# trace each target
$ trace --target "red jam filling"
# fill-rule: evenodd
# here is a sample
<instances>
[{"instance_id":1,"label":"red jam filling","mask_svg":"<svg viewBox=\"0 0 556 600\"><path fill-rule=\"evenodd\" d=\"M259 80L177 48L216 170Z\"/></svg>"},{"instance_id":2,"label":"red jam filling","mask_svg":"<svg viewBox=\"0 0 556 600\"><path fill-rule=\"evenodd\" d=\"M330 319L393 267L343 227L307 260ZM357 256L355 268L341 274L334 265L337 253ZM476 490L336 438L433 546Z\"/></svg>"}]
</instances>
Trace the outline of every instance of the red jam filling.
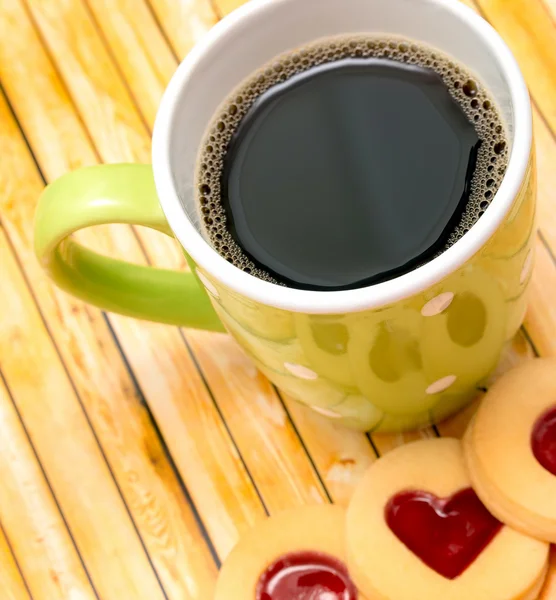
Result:
<instances>
[{"instance_id":1,"label":"red jam filling","mask_svg":"<svg viewBox=\"0 0 556 600\"><path fill-rule=\"evenodd\" d=\"M548 471L552 474L556 476L556 406L547 411L536 421L531 438L531 445L533 453L538 462Z\"/></svg>"},{"instance_id":2,"label":"red jam filling","mask_svg":"<svg viewBox=\"0 0 556 600\"><path fill-rule=\"evenodd\" d=\"M357 600L358 594L355 586L349 576L346 566L339 560L326 554L312 551L302 551L287 554L280 557L262 573L256 587L256 600Z\"/></svg>"},{"instance_id":3,"label":"red jam filling","mask_svg":"<svg viewBox=\"0 0 556 600\"><path fill-rule=\"evenodd\" d=\"M389 527L399 540L423 562L437 573L450 580L455 579L469 567L499 531L503 525L489 513L471 488L462 490L447 498L440 498L428 492L408 490L398 493L389 500L385 510L385 518Z\"/></svg>"}]
</instances>

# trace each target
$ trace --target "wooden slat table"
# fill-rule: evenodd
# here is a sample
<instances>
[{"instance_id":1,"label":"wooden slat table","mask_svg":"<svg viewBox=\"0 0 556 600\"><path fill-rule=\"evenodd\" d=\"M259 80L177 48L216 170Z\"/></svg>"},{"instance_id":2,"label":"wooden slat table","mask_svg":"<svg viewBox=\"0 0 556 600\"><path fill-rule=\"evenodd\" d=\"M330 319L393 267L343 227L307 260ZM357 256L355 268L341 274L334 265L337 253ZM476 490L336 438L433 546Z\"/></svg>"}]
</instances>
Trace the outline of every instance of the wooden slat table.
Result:
<instances>
[{"instance_id":1,"label":"wooden slat table","mask_svg":"<svg viewBox=\"0 0 556 600\"><path fill-rule=\"evenodd\" d=\"M179 61L217 20L240 4L242 0L2 0L0 4L0 315L0 599L69 600L210 600L218 567L244 530L268 513L303 504L333 501L345 505L362 472L381 454L413 438L441 435L460 435L472 411L468 410L435 429L404 435L365 435L340 429L276 392L228 336L173 328L103 313L58 291L40 270L32 253L32 218L37 199L45 184L69 170L100 162L149 161L151 130L161 94ZM530 356L556 354L556 106L556 0L469 0L470 5L493 23L512 47L528 80L533 98L539 174L539 232L533 294L525 325L499 367L499 373ZM142 263L185 270L184 258L172 240L142 228L108 226L80 233L82 241L102 251ZM556 598L556 564L544 599Z\"/></svg>"}]
</instances>

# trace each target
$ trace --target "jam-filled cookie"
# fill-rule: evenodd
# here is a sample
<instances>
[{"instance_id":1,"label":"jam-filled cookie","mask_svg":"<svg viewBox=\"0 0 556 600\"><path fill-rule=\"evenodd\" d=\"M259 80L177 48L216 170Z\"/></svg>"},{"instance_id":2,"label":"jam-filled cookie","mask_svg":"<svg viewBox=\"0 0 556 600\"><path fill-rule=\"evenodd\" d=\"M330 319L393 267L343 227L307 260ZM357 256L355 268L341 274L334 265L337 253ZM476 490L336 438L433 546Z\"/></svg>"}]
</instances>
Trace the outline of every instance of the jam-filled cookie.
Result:
<instances>
[{"instance_id":1,"label":"jam-filled cookie","mask_svg":"<svg viewBox=\"0 0 556 600\"><path fill-rule=\"evenodd\" d=\"M464 439L465 457L473 484L483 502L496 517L516 529L539 539L556 543L556 359L535 359L505 374L494 384L485 397Z\"/></svg>"},{"instance_id":2,"label":"jam-filled cookie","mask_svg":"<svg viewBox=\"0 0 556 600\"><path fill-rule=\"evenodd\" d=\"M347 546L349 570L356 584L370 600L532 600L537 597L546 575L549 545L504 525L488 512L473 490L464 464L461 444L458 440L446 438L418 441L396 449L373 464L356 490L347 512Z\"/></svg>"},{"instance_id":3,"label":"jam-filled cookie","mask_svg":"<svg viewBox=\"0 0 556 600\"><path fill-rule=\"evenodd\" d=\"M345 551L345 511L339 507L328 505L319 505L300 508L279 514L260 523L243 537L227 558L221 570L216 587L215 600L366 600L358 591L347 570Z\"/></svg>"}]
</instances>

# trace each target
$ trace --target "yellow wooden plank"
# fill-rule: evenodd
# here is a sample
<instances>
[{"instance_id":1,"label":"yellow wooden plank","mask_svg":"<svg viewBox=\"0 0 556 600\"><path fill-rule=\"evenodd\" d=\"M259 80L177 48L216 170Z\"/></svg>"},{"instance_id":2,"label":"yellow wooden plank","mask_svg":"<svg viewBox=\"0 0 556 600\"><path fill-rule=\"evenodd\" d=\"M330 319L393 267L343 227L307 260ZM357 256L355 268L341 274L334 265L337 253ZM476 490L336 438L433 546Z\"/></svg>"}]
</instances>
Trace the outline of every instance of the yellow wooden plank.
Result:
<instances>
[{"instance_id":1,"label":"yellow wooden plank","mask_svg":"<svg viewBox=\"0 0 556 600\"><path fill-rule=\"evenodd\" d=\"M0 573L0 589L5 600L30 600L29 593L26 588L11 551L3 534L0 529L0 562L1 566Z\"/></svg>"},{"instance_id":2,"label":"yellow wooden plank","mask_svg":"<svg viewBox=\"0 0 556 600\"><path fill-rule=\"evenodd\" d=\"M74 597L93 600L96 596L90 584L74 545L28 440L5 385L0 378L0 481L0 518L20 567L34 600L63 600ZM10 555L4 538L0 530L0 553L1 557L0 584L3 598L16 599L29 597L14 560ZM7 252L4 234L0 229L0 246L2 255Z\"/></svg>"},{"instance_id":3,"label":"yellow wooden plank","mask_svg":"<svg viewBox=\"0 0 556 600\"><path fill-rule=\"evenodd\" d=\"M224 558L237 542L242 532L251 527L256 520L264 516L263 508L249 478L241 465L241 459L230 443L226 429L203 383L198 377L191 357L185 352L182 339L175 335L177 329L150 323L141 323L132 319L114 319L115 328L131 366L136 374L179 470L203 519L220 557Z\"/></svg>"},{"instance_id":4,"label":"yellow wooden plank","mask_svg":"<svg viewBox=\"0 0 556 600\"><path fill-rule=\"evenodd\" d=\"M61 362L58 357L13 255L8 250L6 239L2 236L0 248L4 293L0 294L0 314L10 316L0 320L0 362L6 381L52 487L96 588L102 596L112 598L136 597L162 600L163 594L111 475Z\"/></svg>"},{"instance_id":5,"label":"yellow wooden plank","mask_svg":"<svg viewBox=\"0 0 556 600\"><path fill-rule=\"evenodd\" d=\"M225 16L231 12L245 3L245 0L213 0L213 4L215 8L220 16Z\"/></svg>"},{"instance_id":6,"label":"yellow wooden plank","mask_svg":"<svg viewBox=\"0 0 556 600\"><path fill-rule=\"evenodd\" d=\"M96 146L99 154L105 162L118 162L127 161L150 162L150 139L145 125L137 113L134 102L122 80L86 9L81 0L30 0L27 4L35 22L79 111L80 116ZM150 260L160 266L185 268L185 260L175 241L154 231L138 227L138 234L143 242ZM18 23L23 0L2 0L3 19ZM20 46L21 40L14 40L19 34L17 27L6 32L6 43L13 42ZM34 137L44 145L48 145L49 140L42 137L42 131L37 131ZM10 66L15 76L22 80L17 63ZM36 103L37 98L30 97L25 101L26 105ZM31 75L36 76L37 67L31 64Z\"/></svg>"},{"instance_id":7,"label":"yellow wooden plank","mask_svg":"<svg viewBox=\"0 0 556 600\"><path fill-rule=\"evenodd\" d=\"M2 530L0 528L0 563L2 567L0 570L0 589L2 590L3 596L6 600L31 600L28 592L12 553Z\"/></svg>"},{"instance_id":8,"label":"yellow wooden plank","mask_svg":"<svg viewBox=\"0 0 556 600\"><path fill-rule=\"evenodd\" d=\"M335 503L346 506L349 502L355 487L366 470L376 460L376 455L365 435L337 425L333 421L318 414L309 408L284 395L284 399L289 412L322 478L331 497Z\"/></svg>"},{"instance_id":9,"label":"yellow wooden plank","mask_svg":"<svg viewBox=\"0 0 556 600\"><path fill-rule=\"evenodd\" d=\"M543 356L556 356L556 266L554 260L543 243L539 240L537 244L534 269L531 281L531 297L525 321L525 326L539 354Z\"/></svg>"},{"instance_id":10,"label":"yellow wooden plank","mask_svg":"<svg viewBox=\"0 0 556 600\"><path fill-rule=\"evenodd\" d=\"M217 22L217 18L211 6L211 0L148 0L151 5L153 11L180 59L184 58L195 43L199 41L208 30Z\"/></svg>"},{"instance_id":11,"label":"yellow wooden plank","mask_svg":"<svg viewBox=\"0 0 556 600\"><path fill-rule=\"evenodd\" d=\"M550 17L553 21L556 21L556 0L543 0L543 2L547 10Z\"/></svg>"},{"instance_id":12,"label":"yellow wooden plank","mask_svg":"<svg viewBox=\"0 0 556 600\"><path fill-rule=\"evenodd\" d=\"M479 0L477 4L485 15L504 38L514 53L526 78L532 94L553 130L556 130L556 54L554 50L554 42L556 34L556 26L542 0Z\"/></svg>"},{"instance_id":13,"label":"yellow wooden plank","mask_svg":"<svg viewBox=\"0 0 556 600\"><path fill-rule=\"evenodd\" d=\"M556 168L556 140L538 110L534 107L533 114L538 180L537 179L538 193L537 219L539 228L544 238L552 249L556 251Z\"/></svg>"},{"instance_id":14,"label":"yellow wooden plank","mask_svg":"<svg viewBox=\"0 0 556 600\"><path fill-rule=\"evenodd\" d=\"M260 501L201 380L177 329L113 316L111 321L137 373L139 380L180 471L199 509L219 552L224 555L237 540L238 530L249 526L262 512ZM121 488L126 493L127 469L126 448L119 443L121 428L126 427L126 439L136 440L132 448L136 458L145 452L140 418L118 417L125 406L133 407L135 402L133 385L118 356L106 324L99 313L55 289L40 271L32 253L32 213L39 189L30 189L25 195L23 183L11 184L8 170L2 189L11 191L4 199L4 219L13 226L10 233L46 318L91 417L102 418L98 431L116 476L122 475ZM18 37L14 41L0 34L0 74L45 175L51 180L67 170L94 161L94 154L64 89L28 21L15 2L0 12L0 32L8 32L12 23L17 25ZM88 230L81 237L101 251L132 260L142 261L139 247L127 228L114 227ZM193 576L182 567L173 570L186 580L202 581L206 568ZM138 526L142 526L141 503L129 502ZM137 484L150 490L149 477L142 479L150 468L148 454L146 466ZM169 492L164 502L171 501L171 485L162 486ZM24 182L29 175L25 171L20 174L20 182ZM158 560L155 547L149 549L154 560ZM25 102L29 95L42 102ZM114 414L107 413L107 397ZM108 416L111 427L101 425ZM47 140L42 138L40 131L48 132ZM19 161L14 159L13 169L18 169ZM144 501L151 500L149 495L143 494ZM8 162L1 161L0 169Z\"/></svg>"},{"instance_id":15,"label":"yellow wooden plank","mask_svg":"<svg viewBox=\"0 0 556 600\"><path fill-rule=\"evenodd\" d=\"M188 333L188 339L226 421L236 440L240 451L271 513L298 505L325 501L324 491L303 449L278 397L266 378L259 373L252 362L241 350L232 338L226 335L216 335L198 331Z\"/></svg>"},{"instance_id":16,"label":"yellow wooden plank","mask_svg":"<svg viewBox=\"0 0 556 600\"><path fill-rule=\"evenodd\" d=\"M537 243L535 266L531 283L531 298L525 322L526 327L540 355L556 355L556 341L554 333L556 329L556 313L554 299L556 295L556 172L556 138L538 111L533 109L535 139L537 155L538 185L538 215L537 220L543 243Z\"/></svg>"},{"instance_id":17,"label":"yellow wooden plank","mask_svg":"<svg viewBox=\"0 0 556 600\"><path fill-rule=\"evenodd\" d=\"M111 48L120 69L141 111L148 123L153 123L164 88L177 66L177 62L169 48L147 5L144 0L85 0L94 16L98 29L101 30Z\"/></svg>"}]
</instances>

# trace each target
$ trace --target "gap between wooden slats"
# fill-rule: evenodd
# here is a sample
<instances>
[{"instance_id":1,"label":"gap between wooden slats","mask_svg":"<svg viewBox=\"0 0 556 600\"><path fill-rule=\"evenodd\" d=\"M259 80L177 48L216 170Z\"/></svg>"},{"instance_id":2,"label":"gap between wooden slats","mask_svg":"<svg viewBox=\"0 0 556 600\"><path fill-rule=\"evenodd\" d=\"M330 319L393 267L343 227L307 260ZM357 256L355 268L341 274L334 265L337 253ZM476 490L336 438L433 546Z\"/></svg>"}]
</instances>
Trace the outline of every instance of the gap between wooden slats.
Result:
<instances>
[{"instance_id":1,"label":"gap between wooden slats","mask_svg":"<svg viewBox=\"0 0 556 600\"><path fill-rule=\"evenodd\" d=\"M30 600L31 596L14 557L4 534L0 526L0 564L2 564L2 569L0 572L0 588L4 595L5 600Z\"/></svg>"}]
</instances>

